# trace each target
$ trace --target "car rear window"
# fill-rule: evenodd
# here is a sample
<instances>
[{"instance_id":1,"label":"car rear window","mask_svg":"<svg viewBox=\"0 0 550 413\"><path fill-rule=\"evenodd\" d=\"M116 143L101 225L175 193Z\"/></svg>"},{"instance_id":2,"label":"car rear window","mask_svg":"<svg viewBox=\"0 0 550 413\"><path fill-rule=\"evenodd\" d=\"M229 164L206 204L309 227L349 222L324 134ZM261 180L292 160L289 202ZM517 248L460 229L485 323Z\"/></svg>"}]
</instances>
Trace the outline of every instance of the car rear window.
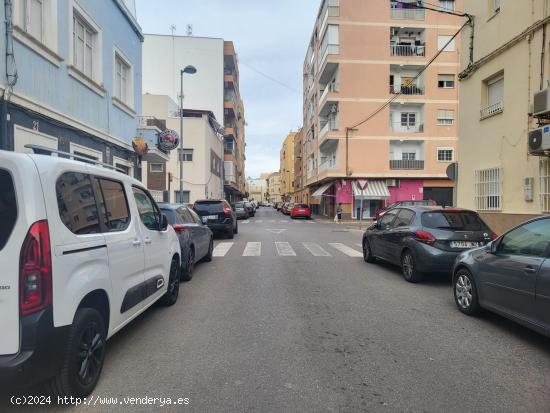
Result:
<instances>
[{"instance_id":1,"label":"car rear window","mask_svg":"<svg viewBox=\"0 0 550 413\"><path fill-rule=\"evenodd\" d=\"M293 207L298 208L308 208L308 206L304 204L297 204Z\"/></svg>"},{"instance_id":2,"label":"car rear window","mask_svg":"<svg viewBox=\"0 0 550 413\"><path fill-rule=\"evenodd\" d=\"M0 250L2 250L6 244L15 226L17 215L17 207L15 189L12 177L8 171L0 169L0 217L3 217L0 220Z\"/></svg>"},{"instance_id":3,"label":"car rear window","mask_svg":"<svg viewBox=\"0 0 550 413\"><path fill-rule=\"evenodd\" d=\"M202 213L207 213L211 214L222 213L223 211L222 203L219 201L215 202L199 202L195 203L194 208L197 212Z\"/></svg>"},{"instance_id":4,"label":"car rear window","mask_svg":"<svg viewBox=\"0 0 550 413\"><path fill-rule=\"evenodd\" d=\"M235 208L243 208L244 206L244 204L242 203L237 203L233 206L235 206Z\"/></svg>"},{"instance_id":5,"label":"car rear window","mask_svg":"<svg viewBox=\"0 0 550 413\"><path fill-rule=\"evenodd\" d=\"M469 211L452 212L450 211L435 211L431 212L426 212L422 214L422 225L428 228L448 230L469 231L488 231L489 229L481 219L477 213Z\"/></svg>"},{"instance_id":6,"label":"car rear window","mask_svg":"<svg viewBox=\"0 0 550 413\"><path fill-rule=\"evenodd\" d=\"M161 212L167 217L167 220L170 225L176 224L177 222L176 215L175 211L169 208L166 208L160 207Z\"/></svg>"},{"instance_id":7,"label":"car rear window","mask_svg":"<svg viewBox=\"0 0 550 413\"><path fill-rule=\"evenodd\" d=\"M429 200L422 200L420 201L406 201L401 203L402 206L431 206L435 203Z\"/></svg>"}]
</instances>

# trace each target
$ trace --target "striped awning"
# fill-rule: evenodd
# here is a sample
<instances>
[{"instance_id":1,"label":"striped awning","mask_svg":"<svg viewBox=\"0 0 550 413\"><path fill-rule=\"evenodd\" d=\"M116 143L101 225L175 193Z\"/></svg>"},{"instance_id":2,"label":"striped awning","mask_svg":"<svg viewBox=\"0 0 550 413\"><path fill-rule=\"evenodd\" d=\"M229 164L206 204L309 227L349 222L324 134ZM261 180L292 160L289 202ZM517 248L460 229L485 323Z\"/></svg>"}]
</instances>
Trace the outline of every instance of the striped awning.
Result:
<instances>
[{"instance_id":1,"label":"striped awning","mask_svg":"<svg viewBox=\"0 0 550 413\"><path fill-rule=\"evenodd\" d=\"M333 184L333 181L329 183L325 184L318 188L312 195L312 197L317 197L315 198L322 197L325 193Z\"/></svg>"},{"instance_id":2,"label":"striped awning","mask_svg":"<svg viewBox=\"0 0 550 413\"><path fill-rule=\"evenodd\" d=\"M363 191L361 189L356 181L353 181L353 190L354 196L372 200L386 200L390 198L390 194L387 186L385 180L379 180L369 179L366 187Z\"/></svg>"}]
</instances>

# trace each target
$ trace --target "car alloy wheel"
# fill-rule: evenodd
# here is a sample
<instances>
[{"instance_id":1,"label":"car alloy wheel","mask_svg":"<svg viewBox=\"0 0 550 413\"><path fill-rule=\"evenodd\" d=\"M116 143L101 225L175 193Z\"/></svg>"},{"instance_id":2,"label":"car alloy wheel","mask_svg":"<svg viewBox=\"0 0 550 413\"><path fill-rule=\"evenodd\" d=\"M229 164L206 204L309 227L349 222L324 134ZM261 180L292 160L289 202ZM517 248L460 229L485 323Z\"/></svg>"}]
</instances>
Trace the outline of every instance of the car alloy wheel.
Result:
<instances>
[{"instance_id":1,"label":"car alloy wheel","mask_svg":"<svg viewBox=\"0 0 550 413\"><path fill-rule=\"evenodd\" d=\"M402 272L404 277L406 281L413 283L419 282L422 278L422 274L417 271L414 257L411 251L407 250L403 253L401 262Z\"/></svg>"},{"instance_id":2,"label":"car alloy wheel","mask_svg":"<svg viewBox=\"0 0 550 413\"><path fill-rule=\"evenodd\" d=\"M78 371L77 376L78 380L82 386L88 386L96 381L100 373L104 358L105 344L100 328L96 323L92 321L86 327L83 331L79 339L78 357L77 364Z\"/></svg>"},{"instance_id":3,"label":"car alloy wheel","mask_svg":"<svg viewBox=\"0 0 550 413\"><path fill-rule=\"evenodd\" d=\"M373 263L376 261L376 257L373 256L369 241L366 238L363 242L363 257L365 262L369 263Z\"/></svg>"},{"instance_id":4,"label":"car alloy wheel","mask_svg":"<svg viewBox=\"0 0 550 413\"><path fill-rule=\"evenodd\" d=\"M457 301L460 306L464 309L469 309L472 303L472 285L469 279L466 275L462 274L457 278L455 285L455 289Z\"/></svg>"}]
</instances>

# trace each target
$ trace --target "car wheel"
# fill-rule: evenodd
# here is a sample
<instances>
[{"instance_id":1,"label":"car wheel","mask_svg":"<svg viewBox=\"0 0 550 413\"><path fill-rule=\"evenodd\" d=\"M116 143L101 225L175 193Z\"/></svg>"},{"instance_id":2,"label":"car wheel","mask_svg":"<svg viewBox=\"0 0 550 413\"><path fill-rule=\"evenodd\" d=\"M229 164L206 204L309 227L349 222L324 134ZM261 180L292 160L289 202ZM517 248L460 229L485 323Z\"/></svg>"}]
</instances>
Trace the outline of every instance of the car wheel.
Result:
<instances>
[{"instance_id":1,"label":"car wheel","mask_svg":"<svg viewBox=\"0 0 550 413\"><path fill-rule=\"evenodd\" d=\"M372 263L376 262L376 258L372 253L372 252L369 241L365 239L363 242L363 255L364 261L368 263Z\"/></svg>"},{"instance_id":2,"label":"car wheel","mask_svg":"<svg viewBox=\"0 0 550 413\"><path fill-rule=\"evenodd\" d=\"M99 379L104 364L106 341L106 329L102 316L97 310L90 308L81 308L76 312L75 317L70 329L63 365L56 377L51 380L48 386L51 393L60 397L70 396L82 398L88 396L94 389Z\"/></svg>"},{"instance_id":3,"label":"car wheel","mask_svg":"<svg viewBox=\"0 0 550 413\"><path fill-rule=\"evenodd\" d=\"M178 260L174 258L171 264L167 290L163 297L158 302L163 306L171 306L177 302L179 294L180 279L179 270L178 272L179 264Z\"/></svg>"},{"instance_id":4,"label":"car wheel","mask_svg":"<svg viewBox=\"0 0 550 413\"><path fill-rule=\"evenodd\" d=\"M233 232L234 234L238 234L238 224L236 221L235 226Z\"/></svg>"},{"instance_id":5,"label":"car wheel","mask_svg":"<svg viewBox=\"0 0 550 413\"><path fill-rule=\"evenodd\" d=\"M401 262L401 266L403 275L406 281L413 283L417 283L421 281L423 275L417 270L416 265L415 258L410 250L406 250L402 255Z\"/></svg>"},{"instance_id":6,"label":"car wheel","mask_svg":"<svg viewBox=\"0 0 550 413\"><path fill-rule=\"evenodd\" d=\"M467 269L460 269L457 273L454 279L453 287L455 302L460 311L468 315L475 315L480 312L480 308L475 283L471 274Z\"/></svg>"},{"instance_id":7,"label":"car wheel","mask_svg":"<svg viewBox=\"0 0 550 413\"><path fill-rule=\"evenodd\" d=\"M228 230L227 229L226 236L229 239L233 239L234 237L234 229L232 228Z\"/></svg>"},{"instance_id":8,"label":"car wheel","mask_svg":"<svg viewBox=\"0 0 550 413\"><path fill-rule=\"evenodd\" d=\"M185 264L182 268L180 280L186 282L190 281L193 277L195 261L195 253L194 248L195 247L191 246L189 248L189 252L187 256L187 260Z\"/></svg>"},{"instance_id":9,"label":"car wheel","mask_svg":"<svg viewBox=\"0 0 550 413\"><path fill-rule=\"evenodd\" d=\"M213 240L211 237L210 241L209 248L207 255L203 258L204 262L211 262L213 258Z\"/></svg>"}]
</instances>

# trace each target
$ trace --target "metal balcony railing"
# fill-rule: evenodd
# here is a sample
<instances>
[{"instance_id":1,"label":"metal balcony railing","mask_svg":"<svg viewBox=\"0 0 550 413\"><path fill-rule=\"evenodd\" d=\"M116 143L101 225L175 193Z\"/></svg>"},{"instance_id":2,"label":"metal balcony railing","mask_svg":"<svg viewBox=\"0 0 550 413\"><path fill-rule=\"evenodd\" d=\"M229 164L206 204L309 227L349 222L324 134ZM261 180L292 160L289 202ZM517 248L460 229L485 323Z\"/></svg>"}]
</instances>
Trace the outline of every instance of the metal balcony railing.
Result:
<instances>
[{"instance_id":1,"label":"metal balcony railing","mask_svg":"<svg viewBox=\"0 0 550 413\"><path fill-rule=\"evenodd\" d=\"M391 19L408 20L425 20L425 9L409 8L391 8Z\"/></svg>"},{"instance_id":2,"label":"metal balcony railing","mask_svg":"<svg viewBox=\"0 0 550 413\"><path fill-rule=\"evenodd\" d=\"M424 89L416 85L411 85L407 86L403 85L400 86L396 85L390 85L390 94L396 94L400 93L404 95L424 95Z\"/></svg>"},{"instance_id":3,"label":"metal balcony railing","mask_svg":"<svg viewBox=\"0 0 550 413\"><path fill-rule=\"evenodd\" d=\"M425 56L425 45L410 45L390 44L390 55L393 56L419 57Z\"/></svg>"},{"instance_id":4,"label":"metal balcony railing","mask_svg":"<svg viewBox=\"0 0 550 413\"><path fill-rule=\"evenodd\" d=\"M156 127L163 132L166 128L166 121L157 119L157 118L150 116L138 116L138 121L139 127Z\"/></svg>"},{"instance_id":5,"label":"metal balcony railing","mask_svg":"<svg viewBox=\"0 0 550 413\"><path fill-rule=\"evenodd\" d=\"M390 169L395 170L423 170L424 168L424 160L390 160L389 163Z\"/></svg>"},{"instance_id":6,"label":"metal balcony railing","mask_svg":"<svg viewBox=\"0 0 550 413\"><path fill-rule=\"evenodd\" d=\"M393 132L412 133L423 133L424 131L424 125L420 123L414 124L404 124L400 122L396 122L391 124L391 128Z\"/></svg>"},{"instance_id":7,"label":"metal balcony railing","mask_svg":"<svg viewBox=\"0 0 550 413\"><path fill-rule=\"evenodd\" d=\"M480 119L484 119L495 115L503 112L503 102L501 101L494 104L481 109L480 114Z\"/></svg>"},{"instance_id":8,"label":"metal balcony railing","mask_svg":"<svg viewBox=\"0 0 550 413\"><path fill-rule=\"evenodd\" d=\"M164 193L163 191L155 190L151 190L150 188L149 192L150 194L156 202L163 202L164 200Z\"/></svg>"}]
</instances>

